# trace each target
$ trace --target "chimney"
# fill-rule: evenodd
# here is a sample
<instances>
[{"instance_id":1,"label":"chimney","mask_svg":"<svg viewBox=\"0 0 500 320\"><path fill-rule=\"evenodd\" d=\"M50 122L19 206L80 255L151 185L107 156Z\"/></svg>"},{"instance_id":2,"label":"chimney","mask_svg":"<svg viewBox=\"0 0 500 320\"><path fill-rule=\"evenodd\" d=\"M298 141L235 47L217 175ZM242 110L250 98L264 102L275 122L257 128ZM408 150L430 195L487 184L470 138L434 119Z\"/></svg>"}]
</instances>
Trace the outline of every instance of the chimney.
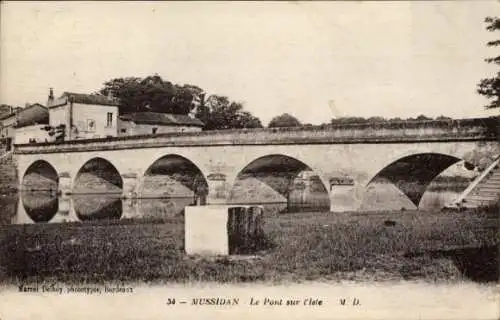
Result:
<instances>
[{"instance_id":1,"label":"chimney","mask_svg":"<svg viewBox=\"0 0 500 320\"><path fill-rule=\"evenodd\" d=\"M54 97L53 88L50 88L49 93L47 104L47 107L49 107L53 104L54 100Z\"/></svg>"},{"instance_id":2,"label":"chimney","mask_svg":"<svg viewBox=\"0 0 500 320\"><path fill-rule=\"evenodd\" d=\"M108 90L107 99L107 100L111 102L113 99L112 91L110 90Z\"/></svg>"}]
</instances>

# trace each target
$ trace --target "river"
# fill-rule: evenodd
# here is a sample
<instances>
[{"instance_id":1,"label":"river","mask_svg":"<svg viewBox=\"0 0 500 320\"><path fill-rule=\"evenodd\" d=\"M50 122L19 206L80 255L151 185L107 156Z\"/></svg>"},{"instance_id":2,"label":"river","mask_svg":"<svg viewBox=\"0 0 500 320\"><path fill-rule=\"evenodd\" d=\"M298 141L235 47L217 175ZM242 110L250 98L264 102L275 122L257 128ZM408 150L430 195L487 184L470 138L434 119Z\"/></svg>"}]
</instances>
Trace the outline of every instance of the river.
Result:
<instances>
[{"instance_id":1,"label":"river","mask_svg":"<svg viewBox=\"0 0 500 320\"><path fill-rule=\"evenodd\" d=\"M61 197L47 192L24 192L10 195L0 194L0 224L22 224L26 223L61 222L138 218L155 219L171 218L182 214L184 207L191 205L194 201L192 197L161 198L127 199L121 199L115 195L97 194L77 195ZM266 214L308 211L328 211L328 203L324 201L307 201L303 202L295 199L288 202L268 202L263 204ZM410 209L412 205L409 200L396 196L386 196L383 200L367 197L361 208L366 211ZM427 192L422 199L420 208L424 210L432 210L456 196L455 192L446 191L442 192ZM249 204L247 203L234 202L234 203Z\"/></svg>"}]
</instances>

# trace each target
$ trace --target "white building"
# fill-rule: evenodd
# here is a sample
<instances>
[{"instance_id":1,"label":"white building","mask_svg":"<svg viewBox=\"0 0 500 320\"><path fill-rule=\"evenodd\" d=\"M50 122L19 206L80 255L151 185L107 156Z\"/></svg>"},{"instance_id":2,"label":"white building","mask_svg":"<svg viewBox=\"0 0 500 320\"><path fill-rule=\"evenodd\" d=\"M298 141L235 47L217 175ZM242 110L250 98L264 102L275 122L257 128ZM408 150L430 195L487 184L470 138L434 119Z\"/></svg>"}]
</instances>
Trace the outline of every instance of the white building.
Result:
<instances>
[{"instance_id":1,"label":"white building","mask_svg":"<svg viewBox=\"0 0 500 320\"><path fill-rule=\"evenodd\" d=\"M54 128L64 124L65 128L65 136L64 140L87 139L97 138L116 137L117 135L118 104L116 99L98 94L84 94L65 92L58 99L54 98L53 90L51 88L47 105L49 112L49 125Z\"/></svg>"},{"instance_id":2,"label":"white building","mask_svg":"<svg viewBox=\"0 0 500 320\"><path fill-rule=\"evenodd\" d=\"M36 103L34 104L28 105L24 108L17 108L14 112L4 116L0 120L0 125L2 138L9 141L9 144L20 144L40 142L47 142L51 141L47 131L42 129L47 126L49 122L49 117L47 108L40 104Z\"/></svg>"},{"instance_id":3,"label":"white building","mask_svg":"<svg viewBox=\"0 0 500 320\"><path fill-rule=\"evenodd\" d=\"M48 131L43 129L49 124L49 116L48 109L41 104L35 103L21 110L17 113L16 120L14 127L15 132L14 141L15 144L49 142L53 140L53 138L49 136Z\"/></svg>"},{"instance_id":4,"label":"white building","mask_svg":"<svg viewBox=\"0 0 500 320\"><path fill-rule=\"evenodd\" d=\"M187 115L171 114L151 112L141 112L137 113L131 113L120 116L118 125L119 127L118 135L121 136L141 135L156 134L178 132L194 132L201 131L204 125L199 119L191 117Z\"/></svg>"}]
</instances>

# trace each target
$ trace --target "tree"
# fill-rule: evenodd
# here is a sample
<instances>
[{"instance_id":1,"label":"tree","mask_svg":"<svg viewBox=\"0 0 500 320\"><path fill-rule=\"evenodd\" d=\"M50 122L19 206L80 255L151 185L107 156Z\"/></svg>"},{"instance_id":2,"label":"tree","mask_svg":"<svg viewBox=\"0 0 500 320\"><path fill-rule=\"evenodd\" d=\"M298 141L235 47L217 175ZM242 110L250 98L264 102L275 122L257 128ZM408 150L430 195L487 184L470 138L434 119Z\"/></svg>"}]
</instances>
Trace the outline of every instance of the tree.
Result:
<instances>
[{"instance_id":1,"label":"tree","mask_svg":"<svg viewBox=\"0 0 500 320\"><path fill-rule=\"evenodd\" d=\"M251 128L262 127L260 120L243 109L243 104L236 102L232 102L225 96L212 95L207 99L204 90L194 85L187 84L183 85L174 84L161 78L158 74L144 78L136 77L115 78L104 83L104 87L98 93L105 95L110 94L119 100L119 113L123 114L135 112L154 112L180 114L185 115L193 111L196 117L205 123L205 129L209 130L237 128Z\"/></svg>"},{"instance_id":2,"label":"tree","mask_svg":"<svg viewBox=\"0 0 500 320\"><path fill-rule=\"evenodd\" d=\"M485 78L480 81L478 85L477 92L482 95L491 100L489 104L484 107L487 109L496 108L500 107L500 71L498 71L495 76L489 78ZM487 17L484 21L488 24L486 28L489 32L500 31L500 18L496 17ZM500 65L500 56L485 59L486 62L496 64L497 66ZM487 47L495 47L500 46L500 40L494 40L487 42Z\"/></svg>"},{"instance_id":3,"label":"tree","mask_svg":"<svg viewBox=\"0 0 500 320\"><path fill-rule=\"evenodd\" d=\"M203 95L196 112L195 116L205 124L204 130L216 130L244 128L261 128L262 126L261 122L259 119L243 109L243 104L238 102L231 102L228 97L224 96L212 95L205 100Z\"/></svg>"},{"instance_id":4,"label":"tree","mask_svg":"<svg viewBox=\"0 0 500 320\"><path fill-rule=\"evenodd\" d=\"M453 120L452 118L441 115L442 116L437 117L436 120Z\"/></svg>"},{"instance_id":5,"label":"tree","mask_svg":"<svg viewBox=\"0 0 500 320\"><path fill-rule=\"evenodd\" d=\"M398 122L405 121L399 117L393 117L395 118L391 118L387 121L392 122Z\"/></svg>"},{"instance_id":6,"label":"tree","mask_svg":"<svg viewBox=\"0 0 500 320\"><path fill-rule=\"evenodd\" d=\"M269 123L268 126L269 128L278 127L297 127L302 126L301 122L295 117L287 113L274 117Z\"/></svg>"},{"instance_id":7,"label":"tree","mask_svg":"<svg viewBox=\"0 0 500 320\"><path fill-rule=\"evenodd\" d=\"M145 78L133 77L118 78L112 79L104 83L104 87L100 91L101 94L106 95L110 94L119 100L119 110L120 114L124 114L134 112L145 112L147 111L154 112L180 114L187 114L194 109L204 92L201 88L191 85L178 85L164 80L158 75L153 75Z\"/></svg>"},{"instance_id":8,"label":"tree","mask_svg":"<svg viewBox=\"0 0 500 320\"><path fill-rule=\"evenodd\" d=\"M431 120L433 119L431 118L426 116L421 114L422 115L417 116L416 120L420 121Z\"/></svg>"},{"instance_id":9,"label":"tree","mask_svg":"<svg viewBox=\"0 0 500 320\"><path fill-rule=\"evenodd\" d=\"M345 124L362 123L366 123L367 121L368 120L362 117L340 117L338 118L331 119L331 124Z\"/></svg>"},{"instance_id":10,"label":"tree","mask_svg":"<svg viewBox=\"0 0 500 320\"><path fill-rule=\"evenodd\" d=\"M379 116L374 116L369 118L368 117L367 122L373 123L382 122L388 121L384 118Z\"/></svg>"},{"instance_id":11,"label":"tree","mask_svg":"<svg viewBox=\"0 0 500 320\"><path fill-rule=\"evenodd\" d=\"M331 120L330 124L334 125L343 124L361 124L366 123L395 122L401 122L416 121L420 121L433 120L432 118L421 114L415 118L410 117L410 118L403 119L399 117L391 118L387 119L382 117L374 116L369 118L357 117L343 117L332 119ZM441 120L445 119L448 120L452 118L441 116L437 120Z\"/></svg>"}]
</instances>

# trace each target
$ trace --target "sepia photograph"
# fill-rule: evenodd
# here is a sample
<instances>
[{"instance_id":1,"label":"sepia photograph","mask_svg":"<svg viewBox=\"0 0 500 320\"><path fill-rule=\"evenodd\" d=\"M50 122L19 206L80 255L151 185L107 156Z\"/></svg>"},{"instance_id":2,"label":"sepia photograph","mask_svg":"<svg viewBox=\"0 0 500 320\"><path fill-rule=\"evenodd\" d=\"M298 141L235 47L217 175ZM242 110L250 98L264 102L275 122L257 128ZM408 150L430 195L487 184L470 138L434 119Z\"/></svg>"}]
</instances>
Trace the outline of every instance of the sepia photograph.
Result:
<instances>
[{"instance_id":1,"label":"sepia photograph","mask_svg":"<svg viewBox=\"0 0 500 320\"><path fill-rule=\"evenodd\" d=\"M25 319L238 319L500 319L500 1L101 1L0 1L0 320Z\"/></svg>"}]
</instances>

